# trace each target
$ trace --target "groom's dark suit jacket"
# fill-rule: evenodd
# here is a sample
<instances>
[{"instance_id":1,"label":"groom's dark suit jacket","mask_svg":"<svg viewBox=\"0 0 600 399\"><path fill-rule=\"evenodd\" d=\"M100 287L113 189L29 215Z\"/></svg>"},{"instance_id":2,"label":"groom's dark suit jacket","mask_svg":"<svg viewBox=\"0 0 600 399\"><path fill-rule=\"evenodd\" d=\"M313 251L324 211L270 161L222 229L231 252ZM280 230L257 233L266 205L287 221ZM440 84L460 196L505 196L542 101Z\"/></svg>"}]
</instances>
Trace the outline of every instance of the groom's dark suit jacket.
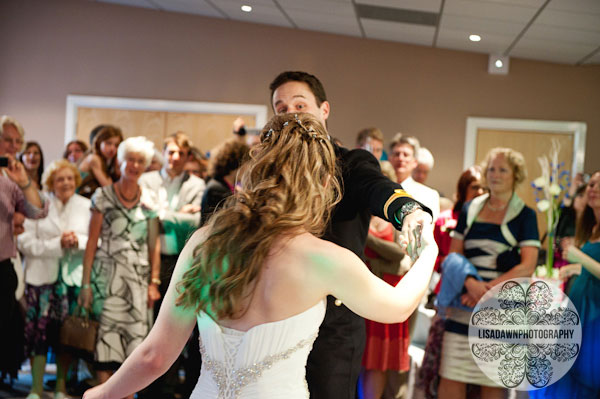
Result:
<instances>
[{"instance_id":1,"label":"groom's dark suit jacket","mask_svg":"<svg viewBox=\"0 0 600 399\"><path fill-rule=\"evenodd\" d=\"M415 201L401 189L400 185L392 181L381 173L379 163L371 153L360 149L350 150L336 146L336 153L341 174L343 197L341 201L335 208L324 238L350 250L364 260L364 250L371 216L376 215L391 222L398 230L400 226L394 215L406 202ZM335 306L335 298L329 296L327 302L327 311L307 363L307 379L311 399L347 399L354 398L365 342L365 322L363 318L355 314L343 305ZM431 213L429 209L421 204L422 208Z\"/></svg>"}]
</instances>

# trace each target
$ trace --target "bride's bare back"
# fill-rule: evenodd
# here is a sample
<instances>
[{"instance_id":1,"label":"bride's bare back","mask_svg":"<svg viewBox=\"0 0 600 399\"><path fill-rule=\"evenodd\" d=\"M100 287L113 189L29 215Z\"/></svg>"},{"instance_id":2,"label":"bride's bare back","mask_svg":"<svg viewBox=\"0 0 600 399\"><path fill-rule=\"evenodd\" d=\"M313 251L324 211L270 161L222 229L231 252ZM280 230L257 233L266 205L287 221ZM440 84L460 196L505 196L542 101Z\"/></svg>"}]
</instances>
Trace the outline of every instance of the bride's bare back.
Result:
<instances>
[{"instance_id":1,"label":"bride's bare back","mask_svg":"<svg viewBox=\"0 0 600 399\"><path fill-rule=\"evenodd\" d=\"M222 326L242 331L246 331L257 325L285 319L309 309L328 295L333 295L343 301L345 305L363 317L383 322L397 322L406 319L418 304L427 287L433 264L437 255L437 247L433 241L425 239L423 251L415 264L414 272L406 276L407 282L395 289L371 274L364 263L350 251L330 242L318 238L308 233L304 233L293 237L278 240L267 258L257 279L253 294L249 295L243 304L245 312L239 318L218 320Z\"/></svg>"}]
</instances>

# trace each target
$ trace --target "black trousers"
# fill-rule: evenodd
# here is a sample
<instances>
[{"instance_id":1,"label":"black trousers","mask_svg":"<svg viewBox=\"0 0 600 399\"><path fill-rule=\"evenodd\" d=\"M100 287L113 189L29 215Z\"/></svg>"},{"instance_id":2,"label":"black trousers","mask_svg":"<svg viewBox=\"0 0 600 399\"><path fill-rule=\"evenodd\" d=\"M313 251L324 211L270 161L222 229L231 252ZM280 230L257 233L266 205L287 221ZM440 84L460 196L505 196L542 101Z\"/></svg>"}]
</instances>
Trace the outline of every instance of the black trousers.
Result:
<instances>
[{"instance_id":1,"label":"black trousers","mask_svg":"<svg viewBox=\"0 0 600 399\"><path fill-rule=\"evenodd\" d=\"M179 386L179 376L178 372L181 365L181 355L166 372L141 392L139 396L143 398L152 399L156 398L165 399L174 398ZM160 276L161 284L159 290L161 297L154 305L154 321L158 316L159 310L169 285L178 256L179 255L165 255L161 254L161 269Z\"/></svg>"},{"instance_id":2,"label":"black trousers","mask_svg":"<svg viewBox=\"0 0 600 399\"><path fill-rule=\"evenodd\" d=\"M308 357L306 375L311 399L354 399L356 395L358 377L360 372L366 337L365 322L363 318L355 314L343 305L335 306L335 298L328 296L327 301L327 308L325 318L319 330L319 334Z\"/></svg>"},{"instance_id":3,"label":"black trousers","mask_svg":"<svg viewBox=\"0 0 600 399\"><path fill-rule=\"evenodd\" d=\"M201 364L201 359L199 351L198 332L196 325L188 342L185 352L187 356L180 355L167 372L138 394L138 397L145 399L167 399L175 397L176 394L180 394L184 398L188 398L196 384L200 374ZM159 288L161 295L161 299L154 304L154 318L158 317L159 310L171 280L172 275L179 255L167 255L161 254L161 275L160 273L161 284ZM179 378L179 370L183 367L185 374L185 382L181 384Z\"/></svg>"},{"instance_id":4,"label":"black trousers","mask_svg":"<svg viewBox=\"0 0 600 399\"><path fill-rule=\"evenodd\" d=\"M0 260L0 374L9 374L15 379L24 357L23 336L23 317L15 297L15 293L18 281L11 259Z\"/></svg>"}]
</instances>

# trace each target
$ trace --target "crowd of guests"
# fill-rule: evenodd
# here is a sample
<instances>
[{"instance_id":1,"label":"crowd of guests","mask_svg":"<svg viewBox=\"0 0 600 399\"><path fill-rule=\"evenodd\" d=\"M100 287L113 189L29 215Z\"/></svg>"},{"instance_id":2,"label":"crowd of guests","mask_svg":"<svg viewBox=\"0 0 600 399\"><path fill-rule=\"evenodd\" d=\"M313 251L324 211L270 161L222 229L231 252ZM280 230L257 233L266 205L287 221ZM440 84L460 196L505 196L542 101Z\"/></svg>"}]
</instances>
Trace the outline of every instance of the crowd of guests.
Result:
<instances>
[{"instance_id":1,"label":"crowd of guests","mask_svg":"<svg viewBox=\"0 0 600 399\"><path fill-rule=\"evenodd\" d=\"M96 350L86 361L96 383L105 383L148 334L156 318L178 258L188 239L236 190L237 177L254 143L243 136L243 124L236 120L233 137L205 156L182 131L167 136L160 150L144 137L125 137L119 127L103 124L90 131L89 144L77 139L66 144L63 158L45 165L42 147L34 141L25 141L25 132L17 120L4 115L0 120L0 157L8 157L7 165L0 169L0 204L8 210L0 216L0 230L6 242L0 253L0 373L13 378L25 358L31 362L32 386L28 399L39 399L43 391L43 378L49 347L56 353L57 370L54 399L66 398L69 371L81 356L59 345L60 326L67 315L85 310L100 322ZM524 158L516 149L494 148L487 155L482 165L471 167L458 176L456 193L452 201L425 184L434 164L434 156L413 137L398 133L390 142L386 153L383 133L377 127L360 130L355 144L374 156L354 155L353 171L377 169L376 162L398 197L411 197L432 215L439 254L435 268L438 276L429 287L439 313L433 318L416 386L428 398L501 398L507 393L480 370L470 353L467 336L470 311L491 287L510 278L531 276L538 262L540 242L535 211L524 204L514 191L527 177ZM565 288L580 313L583 327L582 354L565 378L545 390L530 393L536 397L598 397L599 346L592 338L598 333L600 293L600 171L588 178L574 181L556 233L561 274L569 283ZM357 351L361 365L360 384L349 389L368 399L407 397L408 372L411 366L408 350L414 320L414 316L402 323L388 324L359 319L366 327ZM399 243L398 221L385 214L367 211L368 236L356 252L375 275L395 287L415 261ZM189 396L201 371L197 329L180 357L162 377L138 395L145 398ZM275 113L295 111L289 99L309 98L316 103L301 108L325 121L330 109L317 79L293 74L271 85ZM307 366L309 386L325 386L324 381L311 380L311 356ZM342 311L345 307L332 299L327 313ZM185 384L180 384L179 369L185 369ZM347 154L336 144L337 157L344 158Z\"/></svg>"},{"instance_id":2,"label":"crowd of guests","mask_svg":"<svg viewBox=\"0 0 600 399\"><path fill-rule=\"evenodd\" d=\"M147 335L157 314L178 256L189 237L210 215L235 189L235 173L247 156L249 147L239 137L228 140L214 151L210 161L183 132L174 133L165 139L162 151L144 137L124 137L120 129L111 125L100 125L90 132L89 148L84 141L74 140L66 145L63 158L51 162L44 168L43 150L37 142L26 142L23 127L13 118L3 115L0 136L0 156L8 158L8 166L2 168L3 203L10 212L2 215L2 230L11 243L3 249L2 260L3 285L2 316L2 354L0 364L3 383L13 381L24 359L31 361L32 385L28 399L38 399L44 390L43 379L49 349L54 352L57 366L54 399L66 398L69 369L77 367L78 358L86 359L92 383L104 383ZM190 393L199 374L200 362L196 343L190 340L189 360L184 358L161 380L143 392L140 396L168 398ZM86 313L100 322L95 353L88 354L60 346L60 329L66 315ZM180 387L179 370L185 364L188 381L184 388Z\"/></svg>"},{"instance_id":3,"label":"crowd of guests","mask_svg":"<svg viewBox=\"0 0 600 399\"><path fill-rule=\"evenodd\" d=\"M359 132L356 145L373 153L381 162L382 170L428 207L433 197L440 203L439 207L430 206L436 215L434 233L439 249L436 270L442 277L431 286L430 305L434 297L438 312L432 319L424 357L418 372L415 388L428 398L505 398L506 390L490 379L475 362L468 344L468 324L473 307L490 288L510 278L532 276L538 263L540 242L535 211L524 204L514 191L526 180L525 158L517 151L507 148L494 148L487 155L482 165L473 165L459 176L453 201L433 195L422 187L413 185L424 184L434 164L433 156L429 150L419 146L417 138L398 135L389 144L389 153L384 154L384 138L379 129L371 128ZM565 289L583 317L585 355L579 357L571 372L557 383L530 395L537 398L598 397L598 385L591 373L598 372L598 345L592 337L598 333L598 310L597 286L600 273L600 257L598 251L600 232L599 186L600 172L596 172L584 183L583 174L576 175L563 202L556 232L555 267L559 268L561 278L568 282ZM409 368L406 359L410 332L410 322L373 328L379 324L367 320L367 345L364 353L361 392L363 398L406 398L406 376L402 377ZM393 285L406 271L401 250L384 224L373 217L365 251L368 265L374 273ZM390 161L393 168L386 173Z\"/></svg>"}]
</instances>

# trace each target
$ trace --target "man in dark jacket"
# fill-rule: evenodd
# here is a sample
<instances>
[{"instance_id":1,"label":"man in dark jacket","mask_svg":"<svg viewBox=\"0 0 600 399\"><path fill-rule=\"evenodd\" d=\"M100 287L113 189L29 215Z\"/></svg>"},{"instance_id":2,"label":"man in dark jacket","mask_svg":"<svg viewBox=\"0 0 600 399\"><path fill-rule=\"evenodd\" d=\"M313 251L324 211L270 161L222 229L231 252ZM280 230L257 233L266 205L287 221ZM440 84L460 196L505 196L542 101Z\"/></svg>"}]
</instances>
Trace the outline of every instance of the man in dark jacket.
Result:
<instances>
[{"instance_id":1,"label":"man in dark jacket","mask_svg":"<svg viewBox=\"0 0 600 399\"><path fill-rule=\"evenodd\" d=\"M378 162L372 154L362 149L349 150L336 145L335 149L340 167L343 192L343 198L334 210L324 238L350 250L363 259L366 239L371 215L376 215L390 222L401 231L401 245L405 246L412 255L419 240L418 231L423 224L432 222L431 211L415 200L398 185L382 174ZM328 297L327 311L307 363L307 380L311 397L315 399L345 399L354 398L365 342L365 320L355 314L333 297ZM314 76L304 72L283 72L270 84L272 105L274 113L306 112L316 116L325 127L331 109L321 82Z\"/></svg>"}]
</instances>

